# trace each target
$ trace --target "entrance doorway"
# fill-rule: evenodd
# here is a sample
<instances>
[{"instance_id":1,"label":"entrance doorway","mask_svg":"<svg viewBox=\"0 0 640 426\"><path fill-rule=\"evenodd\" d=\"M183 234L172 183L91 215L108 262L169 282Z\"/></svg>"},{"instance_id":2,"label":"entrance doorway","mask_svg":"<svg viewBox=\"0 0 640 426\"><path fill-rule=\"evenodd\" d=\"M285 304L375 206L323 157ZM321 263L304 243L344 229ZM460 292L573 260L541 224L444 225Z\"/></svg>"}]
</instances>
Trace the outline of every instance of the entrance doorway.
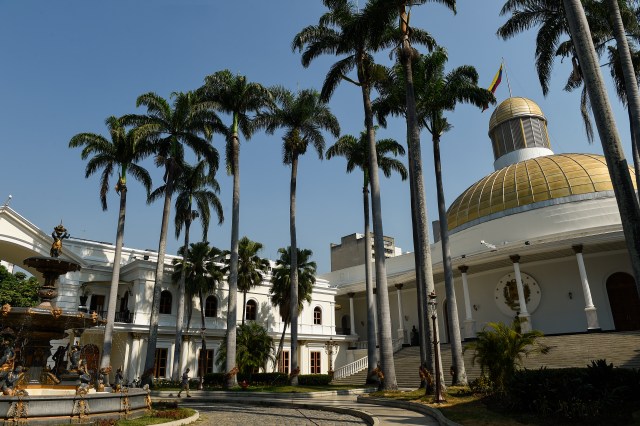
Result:
<instances>
[{"instance_id":1,"label":"entrance doorway","mask_svg":"<svg viewBox=\"0 0 640 426\"><path fill-rule=\"evenodd\" d=\"M606 285L610 305L616 331L628 331L640 329L640 299L633 276L629 274L621 272L613 273L607 280Z\"/></svg>"}]
</instances>

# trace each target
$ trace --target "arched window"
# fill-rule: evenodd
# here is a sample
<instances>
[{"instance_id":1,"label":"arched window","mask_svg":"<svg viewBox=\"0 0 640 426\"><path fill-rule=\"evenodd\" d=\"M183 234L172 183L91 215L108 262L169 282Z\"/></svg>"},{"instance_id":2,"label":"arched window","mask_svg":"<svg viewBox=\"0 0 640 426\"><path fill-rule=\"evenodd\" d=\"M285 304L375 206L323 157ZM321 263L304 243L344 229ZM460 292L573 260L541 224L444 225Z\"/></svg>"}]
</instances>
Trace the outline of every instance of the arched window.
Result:
<instances>
[{"instance_id":1,"label":"arched window","mask_svg":"<svg viewBox=\"0 0 640 426\"><path fill-rule=\"evenodd\" d=\"M205 317L216 317L217 315L217 309L218 301L216 297L217 296L208 296L205 302Z\"/></svg>"},{"instance_id":2,"label":"arched window","mask_svg":"<svg viewBox=\"0 0 640 426\"><path fill-rule=\"evenodd\" d=\"M257 304L254 300L250 300L246 303L245 316L245 320L251 320L255 321L257 316Z\"/></svg>"},{"instance_id":3,"label":"arched window","mask_svg":"<svg viewBox=\"0 0 640 426\"><path fill-rule=\"evenodd\" d=\"M313 314L313 324L316 325L322 325L322 311L320 307L318 306L317 305L314 309Z\"/></svg>"},{"instance_id":4,"label":"arched window","mask_svg":"<svg viewBox=\"0 0 640 426\"><path fill-rule=\"evenodd\" d=\"M161 292L161 293L159 309L159 313L162 314L171 314L172 304L172 297L171 293L167 290L165 290Z\"/></svg>"}]
</instances>

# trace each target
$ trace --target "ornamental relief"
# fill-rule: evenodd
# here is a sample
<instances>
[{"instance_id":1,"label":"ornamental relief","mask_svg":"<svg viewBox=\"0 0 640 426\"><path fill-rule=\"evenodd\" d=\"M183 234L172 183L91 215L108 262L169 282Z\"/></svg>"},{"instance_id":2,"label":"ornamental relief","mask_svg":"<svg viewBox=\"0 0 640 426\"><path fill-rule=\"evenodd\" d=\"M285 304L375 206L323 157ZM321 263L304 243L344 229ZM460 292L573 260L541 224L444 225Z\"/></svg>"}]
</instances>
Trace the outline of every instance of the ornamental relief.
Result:
<instances>
[{"instance_id":1,"label":"ornamental relief","mask_svg":"<svg viewBox=\"0 0 640 426\"><path fill-rule=\"evenodd\" d=\"M520 310L520 305L517 288L515 273L510 273L505 275L499 280L495 290L494 299L497 306L501 312L510 317L514 317ZM541 290L536 280L531 276L525 273L521 273L524 297L528 313L533 313L537 308L540 302L541 296Z\"/></svg>"}]
</instances>

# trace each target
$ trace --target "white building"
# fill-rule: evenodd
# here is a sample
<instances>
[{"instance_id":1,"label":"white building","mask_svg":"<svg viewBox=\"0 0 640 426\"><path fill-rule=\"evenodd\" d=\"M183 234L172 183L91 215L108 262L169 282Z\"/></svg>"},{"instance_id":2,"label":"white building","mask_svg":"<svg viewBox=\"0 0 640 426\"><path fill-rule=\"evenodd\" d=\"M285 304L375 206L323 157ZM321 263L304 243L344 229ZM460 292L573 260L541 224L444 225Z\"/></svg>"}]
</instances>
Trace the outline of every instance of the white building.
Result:
<instances>
[{"instance_id":1,"label":"white building","mask_svg":"<svg viewBox=\"0 0 640 426\"><path fill-rule=\"evenodd\" d=\"M640 300L636 290L611 182L603 156L588 154L553 154L549 146L545 118L537 105L526 98L510 98L499 105L490 118L490 135L495 158L495 172L478 180L454 201L448 211L450 239L458 311L463 338L470 338L489 321L511 322L518 311L528 325L547 334L640 329ZM318 276L311 305L304 308L299 321L299 363L301 374L328 373L329 361L325 345L330 339L340 345L333 359L337 368L365 357L366 322L364 265L357 265ZM113 366L123 366L128 380L141 376L146 351L156 259L154 252L124 248L120 280L112 359ZM57 305L66 310L77 309L82 295L86 293L90 310L106 311L114 252L114 245L73 238L64 241L62 257L80 264L82 269L60 278ZM409 342L408 331L418 325L414 254L404 254L386 259L395 347ZM7 206L0 208L0 259L19 266L27 256L48 256L52 237ZM157 377L169 377L173 358L177 286L170 282L172 256L167 256L156 357ZM224 285L206 298L207 371L218 371L212 362L225 332L228 288ZM277 310L269 305L269 275L262 284L248 293L248 318L262 323L277 342L283 327ZM183 366L196 372L200 347L199 303L194 301L193 319L184 333ZM440 244L431 247L443 342L448 342L447 312L444 306L443 270ZM102 346L102 328L93 328L81 334L81 342ZM289 341L284 346L288 358Z\"/></svg>"}]
</instances>

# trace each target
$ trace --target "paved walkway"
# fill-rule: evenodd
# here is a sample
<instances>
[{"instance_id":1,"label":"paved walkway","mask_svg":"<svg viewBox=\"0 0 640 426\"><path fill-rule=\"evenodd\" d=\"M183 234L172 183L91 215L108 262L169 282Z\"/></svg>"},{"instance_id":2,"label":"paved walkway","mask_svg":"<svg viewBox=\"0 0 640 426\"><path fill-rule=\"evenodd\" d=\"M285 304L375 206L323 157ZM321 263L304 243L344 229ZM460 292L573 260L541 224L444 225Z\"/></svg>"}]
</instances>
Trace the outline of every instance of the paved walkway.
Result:
<instances>
[{"instance_id":1,"label":"paved walkway","mask_svg":"<svg viewBox=\"0 0 640 426\"><path fill-rule=\"evenodd\" d=\"M316 407L325 407L339 414L350 414L365 413L370 416L367 420L373 417L374 424L385 425L425 425L434 426L442 424L434 416L410 410L404 407L392 407L379 405L359 403L357 399L359 392L326 392L291 394L223 392L191 391L192 398L180 398L184 406L192 406L197 409L204 402L214 402L226 405L230 408L225 412L227 416L240 413L234 406L241 405L255 407L263 407L268 408L261 413L259 409L249 409L242 411L242 416L253 413L259 416L275 414L278 409L308 409L312 410ZM282 425L289 424L283 421L289 415L292 420L297 415L303 415L282 411L283 419L273 423L265 423L266 417L256 417L254 421L248 420L242 420L238 417L232 418L236 422L231 424L277 424ZM356 424L351 420L344 419L344 423L337 419L327 419L330 423L318 423L314 421L304 422L295 422L290 424ZM161 391L152 393L153 399L177 399L174 392ZM210 414L212 420L216 421L218 414ZM205 415L205 422L209 416Z\"/></svg>"}]
</instances>

